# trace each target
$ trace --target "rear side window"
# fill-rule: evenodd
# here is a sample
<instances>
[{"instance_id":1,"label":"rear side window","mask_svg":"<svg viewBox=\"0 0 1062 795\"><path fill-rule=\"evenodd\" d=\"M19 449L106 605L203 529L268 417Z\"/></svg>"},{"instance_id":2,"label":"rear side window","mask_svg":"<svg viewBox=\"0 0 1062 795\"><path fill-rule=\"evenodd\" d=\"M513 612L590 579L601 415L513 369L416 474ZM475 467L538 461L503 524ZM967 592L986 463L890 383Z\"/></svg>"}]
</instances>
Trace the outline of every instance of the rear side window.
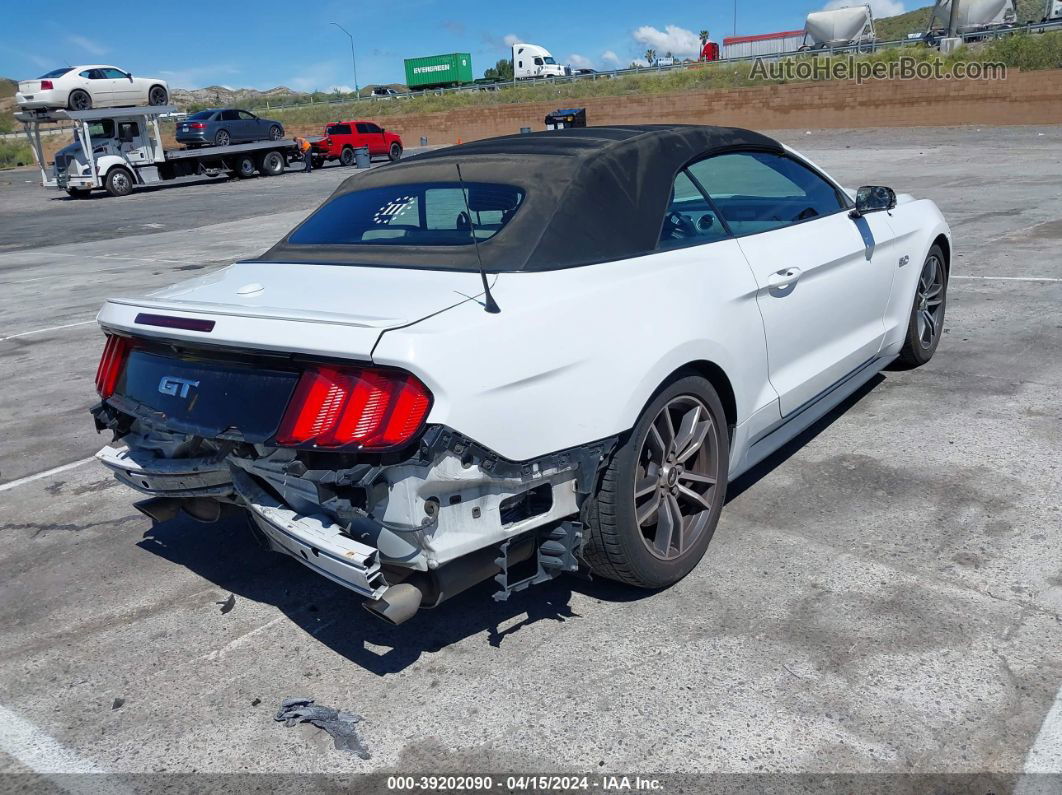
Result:
<instances>
[{"instance_id":1,"label":"rear side window","mask_svg":"<svg viewBox=\"0 0 1062 795\"><path fill-rule=\"evenodd\" d=\"M326 135L344 135L351 134L352 130L349 124L334 124L328 126L326 130Z\"/></svg>"},{"instance_id":2,"label":"rear side window","mask_svg":"<svg viewBox=\"0 0 1062 795\"><path fill-rule=\"evenodd\" d=\"M193 114L188 117L188 120L195 120L200 121L209 120L213 118L216 112L213 110L204 110Z\"/></svg>"},{"instance_id":3,"label":"rear side window","mask_svg":"<svg viewBox=\"0 0 1062 795\"><path fill-rule=\"evenodd\" d=\"M713 202L737 236L754 234L833 214L847 207L836 188L809 168L786 156L763 152L738 152L714 156L690 165L687 170L707 191Z\"/></svg>"},{"instance_id":4,"label":"rear side window","mask_svg":"<svg viewBox=\"0 0 1062 795\"><path fill-rule=\"evenodd\" d=\"M462 185L455 183L422 183L375 188L337 195L311 215L289 238L289 243L301 245L381 245L436 246L471 245L474 239L482 243L494 236L513 218L524 198L524 191L513 186L473 182Z\"/></svg>"},{"instance_id":5,"label":"rear side window","mask_svg":"<svg viewBox=\"0 0 1062 795\"><path fill-rule=\"evenodd\" d=\"M49 72L43 75L41 75L39 79L48 79L61 77L71 71L72 71L71 67L64 67L66 68L57 69Z\"/></svg>"}]
</instances>

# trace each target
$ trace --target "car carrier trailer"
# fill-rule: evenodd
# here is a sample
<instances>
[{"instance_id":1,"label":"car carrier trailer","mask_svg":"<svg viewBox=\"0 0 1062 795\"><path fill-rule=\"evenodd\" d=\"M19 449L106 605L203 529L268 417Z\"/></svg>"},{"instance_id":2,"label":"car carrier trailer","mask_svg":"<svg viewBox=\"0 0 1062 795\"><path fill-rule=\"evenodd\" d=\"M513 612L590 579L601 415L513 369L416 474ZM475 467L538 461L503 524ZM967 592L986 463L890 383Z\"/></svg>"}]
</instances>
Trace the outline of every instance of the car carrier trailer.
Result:
<instances>
[{"instance_id":1,"label":"car carrier trailer","mask_svg":"<svg viewBox=\"0 0 1062 795\"><path fill-rule=\"evenodd\" d=\"M207 148L166 150L163 146L158 119L178 113L171 105L77 111L68 110L22 111L14 115L22 124L40 169L43 186L65 189L71 196L86 196L94 189L104 189L113 196L127 196L136 186L153 184L185 176L231 174L241 178L282 174L287 164L300 158L296 144L288 139ZM72 122L74 141L59 151L50 169L44 155L40 133L42 126Z\"/></svg>"}]
</instances>

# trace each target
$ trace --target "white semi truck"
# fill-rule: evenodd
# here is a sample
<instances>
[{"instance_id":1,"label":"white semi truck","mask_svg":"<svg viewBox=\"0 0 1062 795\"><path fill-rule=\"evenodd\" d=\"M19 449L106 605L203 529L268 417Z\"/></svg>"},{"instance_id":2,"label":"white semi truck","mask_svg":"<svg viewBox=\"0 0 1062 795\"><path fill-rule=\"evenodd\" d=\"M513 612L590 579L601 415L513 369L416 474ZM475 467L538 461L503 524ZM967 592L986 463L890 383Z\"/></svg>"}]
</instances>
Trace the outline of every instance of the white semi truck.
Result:
<instances>
[{"instance_id":1,"label":"white semi truck","mask_svg":"<svg viewBox=\"0 0 1062 795\"><path fill-rule=\"evenodd\" d=\"M829 10L812 12L806 17L804 46L800 49L830 49L857 46L875 41L874 21L870 4L838 8Z\"/></svg>"},{"instance_id":2,"label":"white semi truck","mask_svg":"<svg viewBox=\"0 0 1062 795\"><path fill-rule=\"evenodd\" d=\"M512 52L514 75L515 80L541 78L555 76L565 76L565 70L563 66L558 64L549 51L538 45L523 43L517 43L512 46Z\"/></svg>"},{"instance_id":3,"label":"white semi truck","mask_svg":"<svg viewBox=\"0 0 1062 795\"><path fill-rule=\"evenodd\" d=\"M104 189L113 196L127 196L138 185L152 184L185 176L231 174L238 177L269 176L282 173L288 163L300 158L295 143L289 139L187 150L163 148L158 119L178 113L174 106L146 106L75 111L68 110L22 111L14 115L22 123L39 167L43 186L64 189L73 197L85 197L94 189ZM56 153L54 163L47 163L42 144L41 128L64 123L72 124L74 141Z\"/></svg>"}]
</instances>

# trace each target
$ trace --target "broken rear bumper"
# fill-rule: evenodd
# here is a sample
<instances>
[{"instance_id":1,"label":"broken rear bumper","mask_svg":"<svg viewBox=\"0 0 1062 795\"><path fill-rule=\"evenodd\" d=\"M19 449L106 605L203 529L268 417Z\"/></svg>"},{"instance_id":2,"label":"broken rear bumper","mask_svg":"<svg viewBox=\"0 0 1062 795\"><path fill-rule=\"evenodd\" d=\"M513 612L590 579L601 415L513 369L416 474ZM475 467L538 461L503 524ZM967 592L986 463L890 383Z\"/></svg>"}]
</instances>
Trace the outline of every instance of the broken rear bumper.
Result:
<instances>
[{"instance_id":1,"label":"broken rear bumper","mask_svg":"<svg viewBox=\"0 0 1062 795\"><path fill-rule=\"evenodd\" d=\"M112 471L119 481L140 492L155 496L178 497L223 497L232 494L233 490L230 468L224 460L205 458L162 458L153 451L105 446L95 456L102 464Z\"/></svg>"}]
</instances>

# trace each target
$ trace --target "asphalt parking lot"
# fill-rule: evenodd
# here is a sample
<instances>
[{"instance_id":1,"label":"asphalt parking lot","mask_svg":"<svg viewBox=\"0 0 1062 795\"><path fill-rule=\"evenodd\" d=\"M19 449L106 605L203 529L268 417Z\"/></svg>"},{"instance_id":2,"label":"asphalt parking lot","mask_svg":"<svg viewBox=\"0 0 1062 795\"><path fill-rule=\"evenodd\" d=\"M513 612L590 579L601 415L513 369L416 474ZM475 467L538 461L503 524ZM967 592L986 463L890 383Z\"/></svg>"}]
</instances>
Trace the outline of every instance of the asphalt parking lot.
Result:
<instances>
[{"instance_id":1,"label":"asphalt parking lot","mask_svg":"<svg viewBox=\"0 0 1062 795\"><path fill-rule=\"evenodd\" d=\"M357 597L286 558L260 550L240 523L210 526L179 520L155 528L130 506L136 497L88 459L102 444L88 414L102 339L92 320L103 298L168 284L265 250L351 172L331 167L312 175L169 187L118 199L72 200L28 183L32 171L0 174L0 772L373 772L992 773L1014 785L1019 775L1062 771L1062 162L1062 127L782 132L780 136L848 185L881 184L936 200L953 226L955 249L945 337L933 362L918 371L886 373L802 439L735 484L706 560L667 593L634 593L603 581L564 579L495 604L484 586L394 628L365 615ZM323 731L273 722L279 703L296 696L356 712L371 759L337 752Z\"/></svg>"}]
</instances>

